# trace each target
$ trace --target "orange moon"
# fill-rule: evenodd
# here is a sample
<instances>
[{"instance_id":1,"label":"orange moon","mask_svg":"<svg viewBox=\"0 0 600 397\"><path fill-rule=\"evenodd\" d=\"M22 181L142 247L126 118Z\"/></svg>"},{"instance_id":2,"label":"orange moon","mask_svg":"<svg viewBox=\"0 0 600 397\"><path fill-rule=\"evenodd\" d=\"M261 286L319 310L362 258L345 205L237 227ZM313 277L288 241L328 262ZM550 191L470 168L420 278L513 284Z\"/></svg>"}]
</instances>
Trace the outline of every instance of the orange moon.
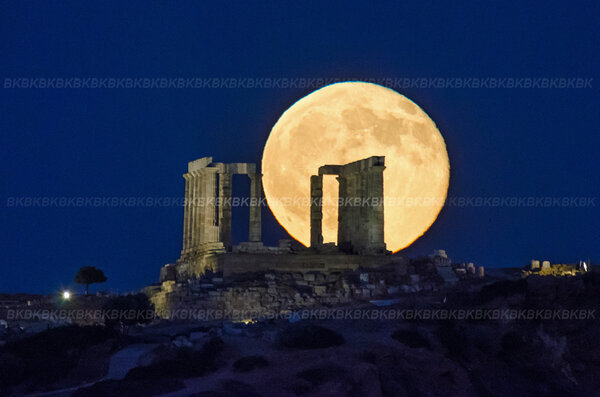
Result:
<instances>
[{"instance_id":1,"label":"orange moon","mask_svg":"<svg viewBox=\"0 0 600 397\"><path fill-rule=\"evenodd\" d=\"M316 175L320 166L327 164L344 164L372 156L385 156L384 187L384 231L387 248L395 252L408 246L426 232L436 219L444 204L449 184L450 168L445 142L435 124L419 106L394 90L374 84L361 82L344 82L326 86L300 99L284 112L272 129L265 146L262 161L263 187L269 207L280 224L296 239L305 245L310 245L310 175ZM334 177L324 177L323 232L324 242L337 242L337 182Z\"/></svg>"}]
</instances>

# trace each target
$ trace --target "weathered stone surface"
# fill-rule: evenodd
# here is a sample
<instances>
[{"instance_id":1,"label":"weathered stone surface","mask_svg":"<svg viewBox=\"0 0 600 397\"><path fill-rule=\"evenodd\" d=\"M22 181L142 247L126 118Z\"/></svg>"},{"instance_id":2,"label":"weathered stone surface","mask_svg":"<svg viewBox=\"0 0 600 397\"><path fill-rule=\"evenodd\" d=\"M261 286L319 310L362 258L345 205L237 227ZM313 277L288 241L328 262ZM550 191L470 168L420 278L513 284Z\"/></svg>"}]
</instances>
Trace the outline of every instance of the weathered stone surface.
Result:
<instances>
[{"instance_id":1,"label":"weathered stone surface","mask_svg":"<svg viewBox=\"0 0 600 397\"><path fill-rule=\"evenodd\" d=\"M212 157L206 157L188 163L188 171L184 176L186 182L185 195L184 224L182 258L195 252L205 252L208 244L220 246L225 250L231 250L231 190L232 174L246 174L251 178L250 193L250 220L249 241L260 242L261 236L260 201L261 197L261 176L257 174L255 164L241 163L224 164L220 163L213 163ZM217 199L221 199L219 205L217 214Z\"/></svg>"},{"instance_id":2,"label":"weathered stone surface","mask_svg":"<svg viewBox=\"0 0 600 397\"><path fill-rule=\"evenodd\" d=\"M473 263L467 263L466 268L467 269L467 273L471 274L475 274L476 273L476 269Z\"/></svg>"},{"instance_id":3,"label":"weathered stone surface","mask_svg":"<svg viewBox=\"0 0 600 397\"><path fill-rule=\"evenodd\" d=\"M318 175L311 176L311 246L318 249L323 245L322 230L322 194L323 175L338 175L340 204L338 208L338 245L341 250L352 253L381 254L386 253L384 237L383 218L383 175L385 158L381 156L375 156L343 165L325 165L319 168Z\"/></svg>"},{"instance_id":4,"label":"weathered stone surface","mask_svg":"<svg viewBox=\"0 0 600 397\"><path fill-rule=\"evenodd\" d=\"M315 274L311 273L308 273L304 274L304 280L312 282L316 281L315 280Z\"/></svg>"},{"instance_id":5,"label":"weathered stone surface","mask_svg":"<svg viewBox=\"0 0 600 397\"><path fill-rule=\"evenodd\" d=\"M485 271L483 266L479 266L477 269L477 276L481 278L483 278L485 275Z\"/></svg>"},{"instance_id":6,"label":"weathered stone surface","mask_svg":"<svg viewBox=\"0 0 600 397\"><path fill-rule=\"evenodd\" d=\"M550 268L550 262L548 261L543 261L542 264L542 270L549 270Z\"/></svg>"}]
</instances>

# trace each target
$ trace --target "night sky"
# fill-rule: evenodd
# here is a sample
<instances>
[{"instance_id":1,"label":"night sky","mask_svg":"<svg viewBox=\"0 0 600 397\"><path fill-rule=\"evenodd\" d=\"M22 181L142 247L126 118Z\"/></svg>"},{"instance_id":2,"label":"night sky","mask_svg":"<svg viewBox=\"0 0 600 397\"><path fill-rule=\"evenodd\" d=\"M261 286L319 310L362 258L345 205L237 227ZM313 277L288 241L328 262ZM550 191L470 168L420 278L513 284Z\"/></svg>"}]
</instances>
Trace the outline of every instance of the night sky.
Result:
<instances>
[{"instance_id":1,"label":"night sky","mask_svg":"<svg viewBox=\"0 0 600 397\"><path fill-rule=\"evenodd\" d=\"M16 197L182 197L187 161L209 155L219 162L259 162L271 127L290 105L316 88L112 88L6 88L6 78L112 78L418 78L593 78L589 88L450 88L392 87L421 106L437 124L447 144L451 165L450 197L589 197L597 200L582 207L447 206L429 231L404 252L410 255L429 254L433 249L444 248L452 258L490 266L522 266L534 258L566 263L590 257L600 263L600 170L597 154L600 146L599 121L600 2L523 2L479 1L457 7L443 7L428 2L268 2L122 2L11 1L0 4L0 151L2 162L0 177L0 292L51 292L72 284L74 274L81 265L103 268L109 281L91 290L129 291L157 281L161 265L177 260L181 248L183 207L14 206ZM263 212L263 240L270 245L287 236L266 207ZM234 226L237 242L248 233L241 219Z\"/></svg>"}]
</instances>

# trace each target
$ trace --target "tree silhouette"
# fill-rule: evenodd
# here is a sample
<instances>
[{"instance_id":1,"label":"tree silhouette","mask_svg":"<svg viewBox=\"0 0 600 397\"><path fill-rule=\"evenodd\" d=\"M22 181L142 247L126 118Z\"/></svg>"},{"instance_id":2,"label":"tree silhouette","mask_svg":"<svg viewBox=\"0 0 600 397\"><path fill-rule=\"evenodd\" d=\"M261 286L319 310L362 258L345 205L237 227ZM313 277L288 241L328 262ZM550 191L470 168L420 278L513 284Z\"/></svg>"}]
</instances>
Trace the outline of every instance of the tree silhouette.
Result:
<instances>
[{"instance_id":1,"label":"tree silhouette","mask_svg":"<svg viewBox=\"0 0 600 397\"><path fill-rule=\"evenodd\" d=\"M86 290L85 294L88 295L88 289L90 284L97 283L102 283L108 280L107 279L102 270L90 266L86 266L79 269L74 279L75 283L79 284L83 284L86 286Z\"/></svg>"}]
</instances>

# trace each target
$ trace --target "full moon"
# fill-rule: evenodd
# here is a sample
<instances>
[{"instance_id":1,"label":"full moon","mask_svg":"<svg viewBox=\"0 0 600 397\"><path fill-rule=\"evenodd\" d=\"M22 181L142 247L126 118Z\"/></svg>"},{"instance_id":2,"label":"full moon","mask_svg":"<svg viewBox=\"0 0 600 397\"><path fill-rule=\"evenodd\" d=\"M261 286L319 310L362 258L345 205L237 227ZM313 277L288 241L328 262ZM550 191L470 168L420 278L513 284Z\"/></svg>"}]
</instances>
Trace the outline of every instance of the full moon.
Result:
<instances>
[{"instance_id":1,"label":"full moon","mask_svg":"<svg viewBox=\"0 0 600 397\"><path fill-rule=\"evenodd\" d=\"M300 99L284 112L272 129L265 146L262 161L263 187L268 204L279 223L298 241L308 246L310 242L310 175L317 175L319 166L327 164L344 164L372 156L385 156L384 185L384 231L387 248L395 252L408 246L426 232L436 219L444 204L449 184L450 168L445 142L435 124L419 106L394 90L374 84L361 82L344 82L326 86ZM333 176L324 178L323 229L323 242L337 242L337 182Z\"/></svg>"}]
</instances>

